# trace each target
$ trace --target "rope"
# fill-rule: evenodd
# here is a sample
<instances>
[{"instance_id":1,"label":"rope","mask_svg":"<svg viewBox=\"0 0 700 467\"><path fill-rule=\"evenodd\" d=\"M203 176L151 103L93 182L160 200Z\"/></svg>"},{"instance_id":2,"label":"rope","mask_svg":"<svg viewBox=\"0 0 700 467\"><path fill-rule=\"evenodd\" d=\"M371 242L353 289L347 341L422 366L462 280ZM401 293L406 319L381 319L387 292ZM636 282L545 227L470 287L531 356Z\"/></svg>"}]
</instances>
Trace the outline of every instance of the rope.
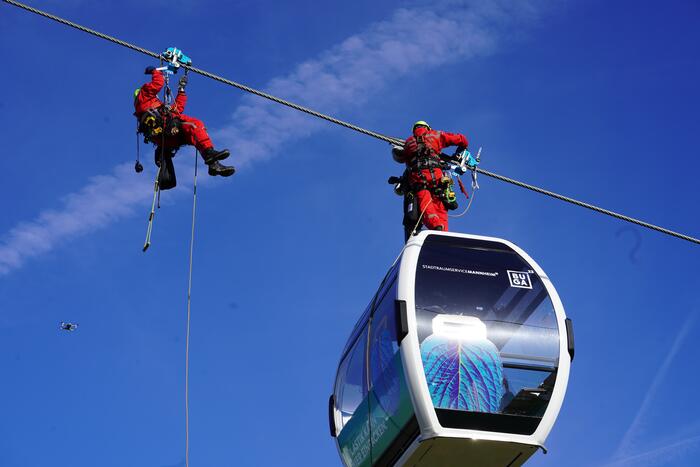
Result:
<instances>
[{"instance_id":1,"label":"rope","mask_svg":"<svg viewBox=\"0 0 700 467\"><path fill-rule=\"evenodd\" d=\"M469 210L471 206L476 193L480 187L479 186L477 180L477 172L474 170L472 170L471 177L472 177L472 181L471 185L472 189L472 195L470 196L468 195L461 179L461 177L458 178L460 189L465 195L469 199L467 207L460 214L454 215L449 215L450 218L458 218L464 216Z\"/></svg>"},{"instance_id":2,"label":"rope","mask_svg":"<svg viewBox=\"0 0 700 467\"><path fill-rule=\"evenodd\" d=\"M198 150L195 154L195 164L193 188L192 223L189 256L188 288L187 297L187 314L186 337L185 368L185 432L186 437L185 450L185 467L189 467L189 358L190 336L191 308L192 275L193 267L193 256L195 232L196 198L198 163Z\"/></svg>"},{"instance_id":3,"label":"rope","mask_svg":"<svg viewBox=\"0 0 700 467\"><path fill-rule=\"evenodd\" d=\"M308 114L327 121L392 144L403 146L404 140L384 135L341 120L250 87L188 65L180 65L185 69L244 91ZM568 197L482 169L477 169L478 172L489 177L502 181L582 207L625 221L681 239L700 245L699 239L667 229ZM91 29L43 11L13 0L1 0L6 3L87 33L157 59L162 59L161 55L127 42Z\"/></svg>"},{"instance_id":4,"label":"rope","mask_svg":"<svg viewBox=\"0 0 700 467\"><path fill-rule=\"evenodd\" d=\"M472 190L472 194L469 198L468 204L464 210L460 213L455 215L449 215L450 218L458 218L464 216L469 210L471 206L476 193L476 190Z\"/></svg>"},{"instance_id":5,"label":"rope","mask_svg":"<svg viewBox=\"0 0 700 467\"><path fill-rule=\"evenodd\" d=\"M432 203L432 193L429 201L425 206L422 211L412 231L410 236L414 236L416 233L416 231L421 223L423 217L425 212L427 209ZM418 202L417 196L414 202Z\"/></svg>"},{"instance_id":6,"label":"rope","mask_svg":"<svg viewBox=\"0 0 700 467\"><path fill-rule=\"evenodd\" d=\"M156 174L154 184L154 192L151 210L149 214L147 230L145 242L142 251L145 252L150 247L153 224L155 213L156 202L159 192L159 179L161 168L159 165Z\"/></svg>"}]
</instances>

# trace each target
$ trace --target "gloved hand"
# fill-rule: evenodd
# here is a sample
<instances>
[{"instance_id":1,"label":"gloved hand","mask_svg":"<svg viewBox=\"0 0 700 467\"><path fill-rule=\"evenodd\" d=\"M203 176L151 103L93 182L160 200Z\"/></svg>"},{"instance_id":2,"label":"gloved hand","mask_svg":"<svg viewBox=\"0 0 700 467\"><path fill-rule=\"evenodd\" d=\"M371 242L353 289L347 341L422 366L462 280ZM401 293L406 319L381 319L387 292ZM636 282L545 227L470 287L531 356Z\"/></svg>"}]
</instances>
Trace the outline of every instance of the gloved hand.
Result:
<instances>
[{"instance_id":1,"label":"gloved hand","mask_svg":"<svg viewBox=\"0 0 700 467\"><path fill-rule=\"evenodd\" d=\"M149 66L145 68L144 74L151 74L157 69L153 66Z\"/></svg>"},{"instance_id":2,"label":"gloved hand","mask_svg":"<svg viewBox=\"0 0 700 467\"><path fill-rule=\"evenodd\" d=\"M188 82L188 77L189 76L185 75L180 78L178 83L179 85L179 92L184 92L186 86Z\"/></svg>"}]
</instances>

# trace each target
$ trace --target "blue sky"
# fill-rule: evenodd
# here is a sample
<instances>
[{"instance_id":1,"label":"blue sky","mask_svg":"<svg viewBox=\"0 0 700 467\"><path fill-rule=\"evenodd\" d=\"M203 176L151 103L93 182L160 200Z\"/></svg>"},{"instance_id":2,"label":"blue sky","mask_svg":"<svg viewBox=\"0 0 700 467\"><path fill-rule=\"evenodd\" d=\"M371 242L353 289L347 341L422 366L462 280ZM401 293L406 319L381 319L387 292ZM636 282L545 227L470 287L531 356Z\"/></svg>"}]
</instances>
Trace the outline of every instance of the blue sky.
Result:
<instances>
[{"instance_id":1,"label":"blue sky","mask_svg":"<svg viewBox=\"0 0 700 467\"><path fill-rule=\"evenodd\" d=\"M251 1L99 2L46 0L31 4L153 50L181 46L198 67L305 104L382 133L406 137L413 121L424 118L437 128L465 133L474 147L484 145L482 167L697 236L698 172L700 7L696 1L645 2L508 2L373 2ZM4 466L184 466L184 338L193 152L185 149L177 155L180 189L165 193L155 221L152 250L142 254L153 172L135 175L132 91L144 81L143 69L153 60L3 4L0 8L0 51L3 63L0 127L6 155L1 158L3 215L0 219L0 348L5 377L0 387L0 464ZM190 77L188 113L205 120L218 146L230 146L239 172L231 179L200 177L192 307L191 376L191 465L340 466L327 426L326 408L340 351L354 323L402 245L401 203L384 180L402 170L392 160L386 144L275 106L199 76ZM576 328L577 354L564 407L547 444L551 453L534 457L529 466L691 466L700 451L700 409L696 403L698 319L697 247L482 177L481 188L468 215L451 223L452 230L504 237L526 249L550 275ZM57 330L59 321L76 321L80 328L70 335ZM150 162L151 150L142 146L143 158Z\"/></svg>"}]
</instances>

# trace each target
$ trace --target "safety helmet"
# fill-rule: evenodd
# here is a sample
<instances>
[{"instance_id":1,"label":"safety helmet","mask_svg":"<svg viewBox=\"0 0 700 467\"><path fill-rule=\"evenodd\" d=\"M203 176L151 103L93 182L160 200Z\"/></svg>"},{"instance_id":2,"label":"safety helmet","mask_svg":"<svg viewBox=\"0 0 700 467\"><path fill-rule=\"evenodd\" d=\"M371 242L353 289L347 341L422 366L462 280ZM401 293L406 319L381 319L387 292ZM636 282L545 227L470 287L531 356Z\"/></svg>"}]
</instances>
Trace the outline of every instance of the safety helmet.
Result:
<instances>
[{"instance_id":1,"label":"safety helmet","mask_svg":"<svg viewBox=\"0 0 700 467\"><path fill-rule=\"evenodd\" d=\"M429 124L425 121L421 120L416 122L415 122L412 129L413 131L419 126L424 126L428 128L430 130L431 128Z\"/></svg>"},{"instance_id":2,"label":"safety helmet","mask_svg":"<svg viewBox=\"0 0 700 467\"><path fill-rule=\"evenodd\" d=\"M141 89L142 88L137 88L134 92L134 97L135 99L138 95Z\"/></svg>"}]
</instances>

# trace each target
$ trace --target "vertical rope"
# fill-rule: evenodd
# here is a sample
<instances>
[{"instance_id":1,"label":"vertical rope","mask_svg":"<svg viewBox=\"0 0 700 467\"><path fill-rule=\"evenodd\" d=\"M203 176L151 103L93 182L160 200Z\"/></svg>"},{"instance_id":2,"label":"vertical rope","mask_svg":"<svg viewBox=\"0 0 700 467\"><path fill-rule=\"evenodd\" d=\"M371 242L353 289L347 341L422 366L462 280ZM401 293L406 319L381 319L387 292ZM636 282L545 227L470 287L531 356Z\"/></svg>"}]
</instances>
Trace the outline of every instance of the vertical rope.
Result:
<instances>
[{"instance_id":1,"label":"vertical rope","mask_svg":"<svg viewBox=\"0 0 700 467\"><path fill-rule=\"evenodd\" d=\"M188 290L187 295L187 314L186 337L185 374L185 429L186 433L185 460L185 467L189 467L189 358L190 336L191 308L192 275L193 265L193 255L195 232L196 198L197 184L198 161L199 157L198 150L195 153L195 163L193 189L192 222L189 256Z\"/></svg>"}]
</instances>

